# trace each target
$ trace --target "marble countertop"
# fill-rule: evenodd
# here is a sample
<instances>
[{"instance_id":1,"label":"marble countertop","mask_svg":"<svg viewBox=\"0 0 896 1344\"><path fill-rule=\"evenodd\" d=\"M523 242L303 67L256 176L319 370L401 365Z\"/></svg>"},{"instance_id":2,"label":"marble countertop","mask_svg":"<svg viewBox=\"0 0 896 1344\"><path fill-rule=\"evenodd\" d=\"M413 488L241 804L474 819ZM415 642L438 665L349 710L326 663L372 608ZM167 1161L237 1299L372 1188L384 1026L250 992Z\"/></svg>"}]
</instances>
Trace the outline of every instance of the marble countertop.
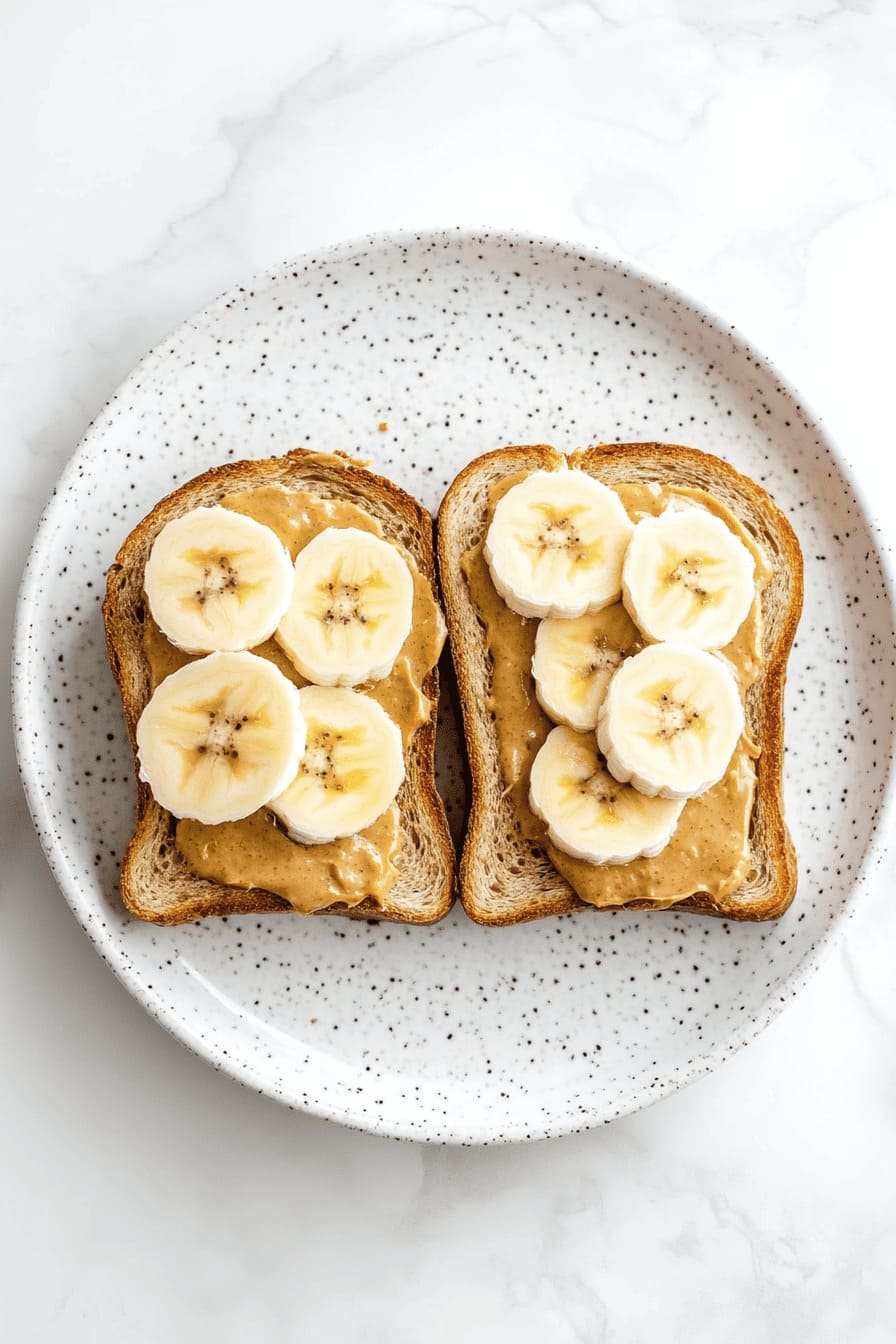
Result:
<instances>
[{"instance_id":1,"label":"marble countertop","mask_svg":"<svg viewBox=\"0 0 896 1344\"><path fill-rule=\"evenodd\" d=\"M894 6L869 0L678 0L598 0L336 3L108 0L5 5L3 157L6 176L0 366L4 475L0 604L8 631L26 548L55 478L96 410L138 358L169 328L234 280L313 245L382 228L458 223L518 227L593 243L655 269L728 315L774 358L815 406L879 499L896 481L882 426L890 424L896 213ZM893 1338L896 1175L891 1149L896 1117L893 861L810 987L753 1045L717 1072L650 1110L572 1139L500 1150L428 1149L357 1134L279 1108L207 1069L149 1021L87 944L47 871L17 781L8 708L2 722L0 1036L6 1072L0 1138L6 1158L0 1209L6 1340L18 1342L342 1340L369 1344L456 1340L698 1344L880 1344Z\"/></svg>"}]
</instances>

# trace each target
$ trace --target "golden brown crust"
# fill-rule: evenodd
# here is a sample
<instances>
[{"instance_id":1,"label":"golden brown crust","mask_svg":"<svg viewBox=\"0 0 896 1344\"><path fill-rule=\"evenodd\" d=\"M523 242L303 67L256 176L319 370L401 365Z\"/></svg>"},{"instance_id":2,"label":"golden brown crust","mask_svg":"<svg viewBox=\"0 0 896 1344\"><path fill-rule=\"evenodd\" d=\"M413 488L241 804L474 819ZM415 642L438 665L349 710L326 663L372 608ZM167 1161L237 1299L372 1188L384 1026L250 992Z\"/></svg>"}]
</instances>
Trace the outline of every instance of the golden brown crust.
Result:
<instances>
[{"instance_id":1,"label":"golden brown crust","mask_svg":"<svg viewBox=\"0 0 896 1344\"><path fill-rule=\"evenodd\" d=\"M169 520L200 505L214 504L229 493L274 484L358 503L379 519L387 536L399 541L410 553L438 599L431 516L410 494L343 454L324 455L298 449L277 458L227 463L197 476L161 500L127 537L108 573L103 609L108 657L118 683L137 772L136 724L150 694L149 669L142 647L144 566L154 539ZM191 874L174 847L174 818L156 803L147 784L138 779L135 830L124 856L120 882L124 903L135 916L160 924L177 924L219 915L294 912L288 902L268 891L228 886ZM353 908L338 904L316 912L423 924L443 918L453 904L455 857L442 801L435 788L434 759L439 677L434 667L422 684L433 705L432 715L418 730L406 752L407 777L398 797L403 820L411 819L418 872L404 871L381 904L368 899Z\"/></svg>"},{"instance_id":2,"label":"golden brown crust","mask_svg":"<svg viewBox=\"0 0 896 1344\"><path fill-rule=\"evenodd\" d=\"M568 465L601 476L610 468L617 481L643 479L646 471L675 485L677 479L712 490L713 484L743 502L745 512L761 518L773 543L773 562L787 577L786 607L777 614L766 648L766 667L750 707L751 729L761 747L753 818L761 817L761 835L753 838L767 865L769 877L761 898L739 903L737 892L720 901L700 892L668 908L742 920L767 920L779 917L794 899L797 877L796 855L783 816L783 701L787 661L801 612L803 595L803 563L799 542L788 519L760 486L720 459L690 447L656 443L598 445L568 456ZM500 449L476 459L461 471L444 496L438 518L437 546L449 636L460 696L471 782L471 808L459 873L461 894L466 912L479 923L505 925L597 907L581 900L540 850L519 839L514 854L516 891L497 904L481 890L489 848L494 849L494 810L488 778L488 761L494 757L491 722L482 707L488 694L471 662L474 645L479 661L485 641L483 629L471 616L461 571L458 514L461 507L469 520L471 489L524 470L556 469L564 459L547 444ZM649 901L630 902L626 909L656 909ZM486 525L483 506L478 534L466 540L479 541Z\"/></svg>"}]
</instances>

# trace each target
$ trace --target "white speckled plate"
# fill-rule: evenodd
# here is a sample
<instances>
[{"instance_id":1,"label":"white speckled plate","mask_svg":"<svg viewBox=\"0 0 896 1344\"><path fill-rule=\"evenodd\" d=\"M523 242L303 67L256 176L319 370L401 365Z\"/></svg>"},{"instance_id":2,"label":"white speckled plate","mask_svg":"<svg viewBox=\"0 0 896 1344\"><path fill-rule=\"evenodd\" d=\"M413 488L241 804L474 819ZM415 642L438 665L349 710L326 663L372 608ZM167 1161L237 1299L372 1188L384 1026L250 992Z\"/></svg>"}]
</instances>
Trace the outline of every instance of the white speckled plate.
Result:
<instances>
[{"instance_id":1,"label":"white speckled plate","mask_svg":"<svg viewBox=\"0 0 896 1344\"><path fill-rule=\"evenodd\" d=\"M61 889L100 953L155 1018L216 1067L286 1103L365 1129L435 1141L493 1141L562 1134L639 1108L714 1066L755 1035L801 987L854 903L872 864L893 750L894 634L883 549L843 462L776 372L727 325L664 284L583 248L521 237L450 232L373 238L321 251L234 290L182 325L140 364L96 419L60 481L41 523L23 582L15 649L15 691L19 760L35 823ZM805 612L791 661L787 709L787 811L800 859L800 888L792 911L774 925L733 924L673 913L582 914L503 930L479 929L459 909L431 930L339 918L255 917L164 930L129 919L119 903L116 871L133 819L132 768L115 685L105 662L100 612L104 573L123 537L162 494L216 462L306 446L359 453L435 509L455 472L475 455L506 443L547 441L565 450L601 440L685 441L723 456L767 486L795 523L807 560ZM442 774L455 822L462 819L461 775L449 740Z\"/></svg>"}]
</instances>

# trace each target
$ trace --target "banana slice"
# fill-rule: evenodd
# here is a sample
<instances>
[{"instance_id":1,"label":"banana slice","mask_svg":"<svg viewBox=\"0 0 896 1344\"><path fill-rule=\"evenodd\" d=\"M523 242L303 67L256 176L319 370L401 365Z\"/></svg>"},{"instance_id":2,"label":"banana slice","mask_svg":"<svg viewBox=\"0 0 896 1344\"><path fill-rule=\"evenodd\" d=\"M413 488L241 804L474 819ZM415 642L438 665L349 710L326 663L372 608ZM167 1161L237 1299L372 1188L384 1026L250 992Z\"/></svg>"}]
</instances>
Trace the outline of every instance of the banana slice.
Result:
<instances>
[{"instance_id":1,"label":"banana slice","mask_svg":"<svg viewBox=\"0 0 896 1344\"><path fill-rule=\"evenodd\" d=\"M619 864L660 853L673 837L685 800L644 796L631 786L617 781L608 771L597 750L593 733L581 734L563 725L552 730L534 759L530 777L530 807L546 823L551 841L566 853L596 864Z\"/></svg>"},{"instance_id":2,"label":"banana slice","mask_svg":"<svg viewBox=\"0 0 896 1344\"><path fill-rule=\"evenodd\" d=\"M373 824L393 800L403 780L405 771L400 730L378 703L365 695L349 689L309 686L299 692L302 710L307 724L307 745L297 771L289 784L269 805L294 840L306 844L319 844L355 834Z\"/></svg>"},{"instance_id":3,"label":"banana slice","mask_svg":"<svg viewBox=\"0 0 896 1344\"><path fill-rule=\"evenodd\" d=\"M688 645L667 643L651 645L624 662L612 679L598 719L597 738L612 776L623 782L629 782L646 795L685 799L701 794L718 782L724 774L744 727L744 711L734 676L722 661L711 654Z\"/></svg>"},{"instance_id":4,"label":"banana slice","mask_svg":"<svg viewBox=\"0 0 896 1344\"><path fill-rule=\"evenodd\" d=\"M306 734L298 690L270 661L247 652L219 652L189 663L165 678L156 689L138 721L136 733L141 779L147 781L157 802L178 818L188 817L209 824L239 820L255 812L290 783L304 751Z\"/></svg>"},{"instance_id":5,"label":"banana slice","mask_svg":"<svg viewBox=\"0 0 896 1344\"><path fill-rule=\"evenodd\" d=\"M254 647L271 637L289 605L293 582L291 558L274 532L253 519L229 509L217 506L197 508L165 525L155 540L145 570L144 586L152 616L170 643L188 652L241 651Z\"/></svg>"},{"instance_id":6,"label":"banana slice","mask_svg":"<svg viewBox=\"0 0 896 1344\"><path fill-rule=\"evenodd\" d=\"M620 594L623 557L634 528L617 494L583 471L564 469L556 471L537 470L509 490L497 503L485 541L484 552L496 590L512 610L521 616L570 618L601 609L616 600Z\"/></svg>"},{"instance_id":7,"label":"banana slice","mask_svg":"<svg viewBox=\"0 0 896 1344\"><path fill-rule=\"evenodd\" d=\"M625 657L636 651L642 643L639 633L620 602L600 611L569 619L550 618L540 621L536 635L532 669L538 701L547 714L555 721L582 732L596 729L599 708L603 701L610 679Z\"/></svg>"},{"instance_id":8,"label":"banana slice","mask_svg":"<svg viewBox=\"0 0 896 1344\"><path fill-rule=\"evenodd\" d=\"M653 641L675 641L710 650L723 649L734 637L753 604L755 563L749 550L721 519L702 508L685 508L642 519L635 528L625 559L622 581L625 605L642 632Z\"/></svg>"},{"instance_id":9,"label":"banana slice","mask_svg":"<svg viewBox=\"0 0 896 1344\"><path fill-rule=\"evenodd\" d=\"M413 580L408 565L395 547L372 534L356 528L326 528L299 552L295 564L295 581L291 603L276 632L276 637L301 674L309 680L324 686L353 686L388 676L412 626Z\"/></svg>"}]
</instances>

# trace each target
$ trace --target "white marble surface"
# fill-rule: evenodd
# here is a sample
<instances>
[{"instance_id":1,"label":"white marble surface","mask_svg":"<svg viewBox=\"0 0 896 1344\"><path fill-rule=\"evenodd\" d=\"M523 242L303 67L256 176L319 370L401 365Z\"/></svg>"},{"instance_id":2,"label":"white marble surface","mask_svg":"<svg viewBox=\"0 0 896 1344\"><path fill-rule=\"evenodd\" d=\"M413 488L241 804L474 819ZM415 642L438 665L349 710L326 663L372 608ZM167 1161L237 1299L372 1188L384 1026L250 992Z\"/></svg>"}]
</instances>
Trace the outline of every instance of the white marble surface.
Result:
<instances>
[{"instance_id":1,"label":"white marble surface","mask_svg":"<svg viewBox=\"0 0 896 1344\"><path fill-rule=\"evenodd\" d=\"M450 223L510 225L586 240L638 259L711 302L761 343L816 405L867 483L892 493L891 406L896 208L894 6L883 0L679 0L345 2L109 0L6 0L0 90L5 174L0 369L3 468L0 601L8 630L25 550L54 479L96 409L140 355L176 322L235 279L309 246L381 227ZM552 1341L884 1344L896 1329L893 1130L896 1125L893 862L801 1000L726 1068L653 1109L587 1136L510 1150L431 1150L355 1134L283 1110L211 1072L153 1025L94 955L53 884L28 822L3 711L0 1047L5 1062L0 1237L6 1340L18 1341L359 1341Z\"/></svg>"}]
</instances>

